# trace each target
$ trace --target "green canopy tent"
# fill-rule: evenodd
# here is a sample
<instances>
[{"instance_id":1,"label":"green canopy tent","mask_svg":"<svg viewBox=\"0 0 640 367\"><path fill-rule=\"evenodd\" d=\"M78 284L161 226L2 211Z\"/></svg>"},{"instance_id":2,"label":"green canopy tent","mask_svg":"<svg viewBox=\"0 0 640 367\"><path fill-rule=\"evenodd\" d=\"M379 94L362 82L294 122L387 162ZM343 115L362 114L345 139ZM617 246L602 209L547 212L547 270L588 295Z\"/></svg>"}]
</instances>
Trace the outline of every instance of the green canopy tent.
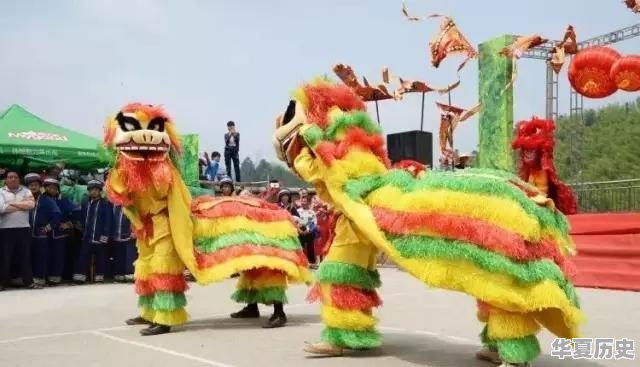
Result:
<instances>
[{"instance_id":1,"label":"green canopy tent","mask_svg":"<svg viewBox=\"0 0 640 367\"><path fill-rule=\"evenodd\" d=\"M46 169L59 162L64 162L65 168L83 170L89 170L106 167L104 163L99 161L97 151L100 141L92 137L52 124L31 113L22 107L14 104L0 116L0 167L11 167L24 170L31 170Z\"/></svg>"}]
</instances>

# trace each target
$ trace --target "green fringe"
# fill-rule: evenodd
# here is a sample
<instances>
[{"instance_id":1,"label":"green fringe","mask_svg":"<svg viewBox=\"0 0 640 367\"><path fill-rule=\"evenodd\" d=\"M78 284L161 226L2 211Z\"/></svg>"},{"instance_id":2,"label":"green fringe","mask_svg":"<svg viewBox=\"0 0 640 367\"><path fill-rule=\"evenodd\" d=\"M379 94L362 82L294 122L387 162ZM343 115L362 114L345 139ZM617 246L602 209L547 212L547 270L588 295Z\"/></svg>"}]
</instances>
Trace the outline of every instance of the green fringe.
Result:
<instances>
[{"instance_id":1,"label":"green fringe","mask_svg":"<svg viewBox=\"0 0 640 367\"><path fill-rule=\"evenodd\" d=\"M540 355L540 347L537 337L532 335L523 338L519 338L499 340L496 341L499 355L503 361L511 363L526 363L534 360Z\"/></svg>"},{"instance_id":2,"label":"green fringe","mask_svg":"<svg viewBox=\"0 0 640 367\"><path fill-rule=\"evenodd\" d=\"M379 332L374 329L361 331L340 329L336 328L327 327L322 331L321 340L329 343L335 346L352 349L369 349L379 347L382 343L381 336Z\"/></svg>"},{"instance_id":3,"label":"green fringe","mask_svg":"<svg viewBox=\"0 0 640 367\"><path fill-rule=\"evenodd\" d=\"M345 187L345 191L353 200L360 201L370 193L383 186L390 185L398 188L405 192L446 189L448 190L467 193L482 194L489 196L506 198L518 203L528 215L534 216L541 224L543 228L553 228L564 234L568 234L569 228L568 223L565 217L537 204L531 200L519 189L513 185L506 183L507 179L520 180L514 175L510 175L498 170L488 169L469 169L467 173L458 173L431 171L421 179L417 179L405 170L391 170L382 175L372 175L350 180ZM495 176L497 178L478 176L483 175Z\"/></svg>"},{"instance_id":4,"label":"green fringe","mask_svg":"<svg viewBox=\"0 0 640 367\"><path fill-rule=\"evenodd\" d=\"M377 270L369 270L353 264L330 261L323 261L320 265L316 273L316 279L321 283L327 283L347 285L369 290L381 287L380 277Z\"/></svg>"},{"instance_id":5,"label":"green fringe","mask_svg":"<svg viewBox=\"0 0 640 367\"><path fill-rule=\"evenodd\" d=\"M488 271L496 273L505 273L524 283L535 283L547 280L551 280L563 286L567 281L560 268L552 261L547 259L524 262L516 262L505 256L479 247L468 242L435 237L414 235L406 236L386 236L404 258L436 258L448 260L469 261Z\"/></svg>"},{"instance_id":6,"label":"green fringe","mask_svg":"<svg viewBox=\"0 0 640 367\"><path fill-rule=\"evenodd\" d=\"M376 135L381 134L381 130L378 124L373 121L367 112L361 111L357 111L341 115L333 121L331 123L325 130L325 139L331 141L335 141L338 133L350 127L354 126L359 127L365 131L370 135Z\"/></svg>"},{"instance_id":7,"label":"green fringe","mask_svg":"<svg viewBox=\"0 0 640 367\"><path fill-rule=\"evenodd\" d=\"M155 311L172 311L186 307L186 299L184 293L158 292L153 295L149 296L140 296L138 302L139 307L145 307L151 309Z\"/></svg>"},{"instance_id":8,"label":"green fringe","mask_svg":"<svg viewBox=\"0 0 640 367\"><path fill-rule=\"evenodd\" d=\"M255 289L238 289L232 294L231 299L239 303L243 303L247 304L252 303L261 303L267 305L279 302L285 304L288 302L285 289L281 287L270 287L257 290Z\"/></svg>"},{"instance_id":9,"label":"green fringe","mask_svg":"<svg viewBox=\"0 0 640 367\"><path fill-rule=\"evenodd\" d=\"M387 238L404 258L435 258L460 261L469 261L489 272L506 274L525 284L538 283L548 279L555 282L563 291L573 305L578 305L578 299L574 288L566 278L560 268L553 261L545 259L526 262L516 262L503 255L480 248L472 243L435 237L412 235L408 236L388 236Z\"/></svg>"},{"instance_id":10,"label":"green fringe","mask_svg":"<svg viewBox=\"0 0 640 367\"><path fill-rule=\"evenodd\" d=\"M324 132L321 128L316 125L313 125L305 131L304 135L304 139L307 144L311 147L315 147L318 143L319 141L323 140L324 136Z\"/></svg>"},{"instance_id":11,"label":"green fringe","mask_svg":"<svg viewBox=\"0 0 640 367\"><path fill-rule=\"evenodd\" d=\"M204 253L211 253L221 249L238 245L249 244L260 246L269 246L291 251L296 251L301 249L300 243L297 237L272 238L253 232L234 232L231 233L211 238L196 238L195 243L197 249Z\"/></svg>"}]
</instances>

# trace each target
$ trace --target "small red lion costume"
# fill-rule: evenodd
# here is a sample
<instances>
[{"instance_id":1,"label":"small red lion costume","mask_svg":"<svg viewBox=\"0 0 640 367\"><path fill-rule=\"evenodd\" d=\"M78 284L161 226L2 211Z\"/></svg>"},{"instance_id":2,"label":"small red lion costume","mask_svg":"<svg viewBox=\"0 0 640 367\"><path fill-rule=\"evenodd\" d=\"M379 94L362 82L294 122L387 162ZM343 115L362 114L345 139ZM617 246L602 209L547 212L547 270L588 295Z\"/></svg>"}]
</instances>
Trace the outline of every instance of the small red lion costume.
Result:
<instances>
[{"instance_id":1,"label":"small red lion costume","mask_svg":"<svg viewBox=\"0 0 640 367\"><path fill-rule=\"evenodd\" d=\"M555 123L551 120L545 120L534 117L529 121L518 122L517 135L512 144L512 149L520 149L519 166L518 176L523 180L535 186L554 202L555 206L566 215L577 214L577 205L575 196L571 188L562 182L557 175L553 159Z\"/></svg>"}]
</instances>

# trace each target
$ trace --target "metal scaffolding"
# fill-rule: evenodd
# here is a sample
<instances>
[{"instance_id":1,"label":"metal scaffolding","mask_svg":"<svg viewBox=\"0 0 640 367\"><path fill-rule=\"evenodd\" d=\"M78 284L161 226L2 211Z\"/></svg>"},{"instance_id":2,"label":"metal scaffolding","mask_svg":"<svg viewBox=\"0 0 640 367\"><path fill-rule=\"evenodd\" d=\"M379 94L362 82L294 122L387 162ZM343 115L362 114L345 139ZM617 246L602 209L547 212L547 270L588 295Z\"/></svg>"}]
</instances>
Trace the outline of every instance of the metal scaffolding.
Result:
<instances>
[{"instance_id":1,"label":"metal scaffolding","mask_svg":"<svg viewBox=\"0 0 640 367\"><path fill-rule=\"evenodd\" d=\"M561 42L552 40L528 51L521 57L532 59L545 60L547 66L546 75L546 118L556 120L558 116L558 76L553 70L549 62L554 47ZM578 50L593 46L612 44L640 36L640 22L633 25L591 38L578 43ZM570 107L569 111L570 117L583 118L583 96L579 94L572 88L570 88Z\"/></svg>"}]
</instances>

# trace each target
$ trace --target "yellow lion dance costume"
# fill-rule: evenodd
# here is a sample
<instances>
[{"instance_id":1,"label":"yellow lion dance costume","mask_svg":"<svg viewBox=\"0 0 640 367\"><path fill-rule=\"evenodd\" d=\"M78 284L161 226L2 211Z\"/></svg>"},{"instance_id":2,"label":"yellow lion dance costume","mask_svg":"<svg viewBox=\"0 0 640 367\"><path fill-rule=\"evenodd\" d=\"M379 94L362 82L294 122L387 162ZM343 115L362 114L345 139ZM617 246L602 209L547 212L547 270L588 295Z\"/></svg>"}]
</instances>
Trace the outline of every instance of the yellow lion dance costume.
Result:
<instances>
[{"instance_id":1,"label":"yellow lion dance costume","mask_svg":"<svg viewBox=\"0 0 640 367\"><path fill-rule=\"evenodd\" d=\"M471 169L453 172L430 172L416 177L406 170L391 169L380 130L367 114L363 103L348 87L321 80L304 86L295 91L285 113L277 118L274 144L280 159L306 181L313 184L320 198L334 207L339 216L332 245L316 275L317 283L312 293L322 301L322 316L325 326L320 343L306 345L306 351L317 354L340 355L344 349L366 349L381 345L372 308L381 305L375 289L381 284L376 267L376 252L383 251L400 267L430 286L463 292L479 300L479 317L486 325L481 335L484 345L498 354L505 366L527 366L540 352L536 334L542 326L561 337L572 338L578 336L577 327L583 318L571 280L571 267L566 258L573 250L565 217L551 208L536 204L537 190L510 173L485 169Z\"/></svg>"},{"instance_id":2,"label":"yellow lion dance costume","mask_svg":"<svg viewBox=\"0 0 640 367\"><path fill-rule=\"evenodd\" d=\"M187 287L183 274L186 267L201 285L223 280L241 272L237 291L232 298L239 302L272 304L286 302L285 290L288 282L311 282L308 264L297 239L297 229L290 215L276 206L257 199L200 197L193 201L170 156L180 153L180 145L173 121L160 107L135 103L126 106L106 123L105 145L117 149L116 161L107 181L107 193L110 201L123 207L135 230L139 255L135 265L136 291L139 295L140 317L128 320L127 324L152 324L140 332L144 335L154 335L169 332L171 326L181 324L187 321L185 291Z\"/></svg>"}]
</instances>

